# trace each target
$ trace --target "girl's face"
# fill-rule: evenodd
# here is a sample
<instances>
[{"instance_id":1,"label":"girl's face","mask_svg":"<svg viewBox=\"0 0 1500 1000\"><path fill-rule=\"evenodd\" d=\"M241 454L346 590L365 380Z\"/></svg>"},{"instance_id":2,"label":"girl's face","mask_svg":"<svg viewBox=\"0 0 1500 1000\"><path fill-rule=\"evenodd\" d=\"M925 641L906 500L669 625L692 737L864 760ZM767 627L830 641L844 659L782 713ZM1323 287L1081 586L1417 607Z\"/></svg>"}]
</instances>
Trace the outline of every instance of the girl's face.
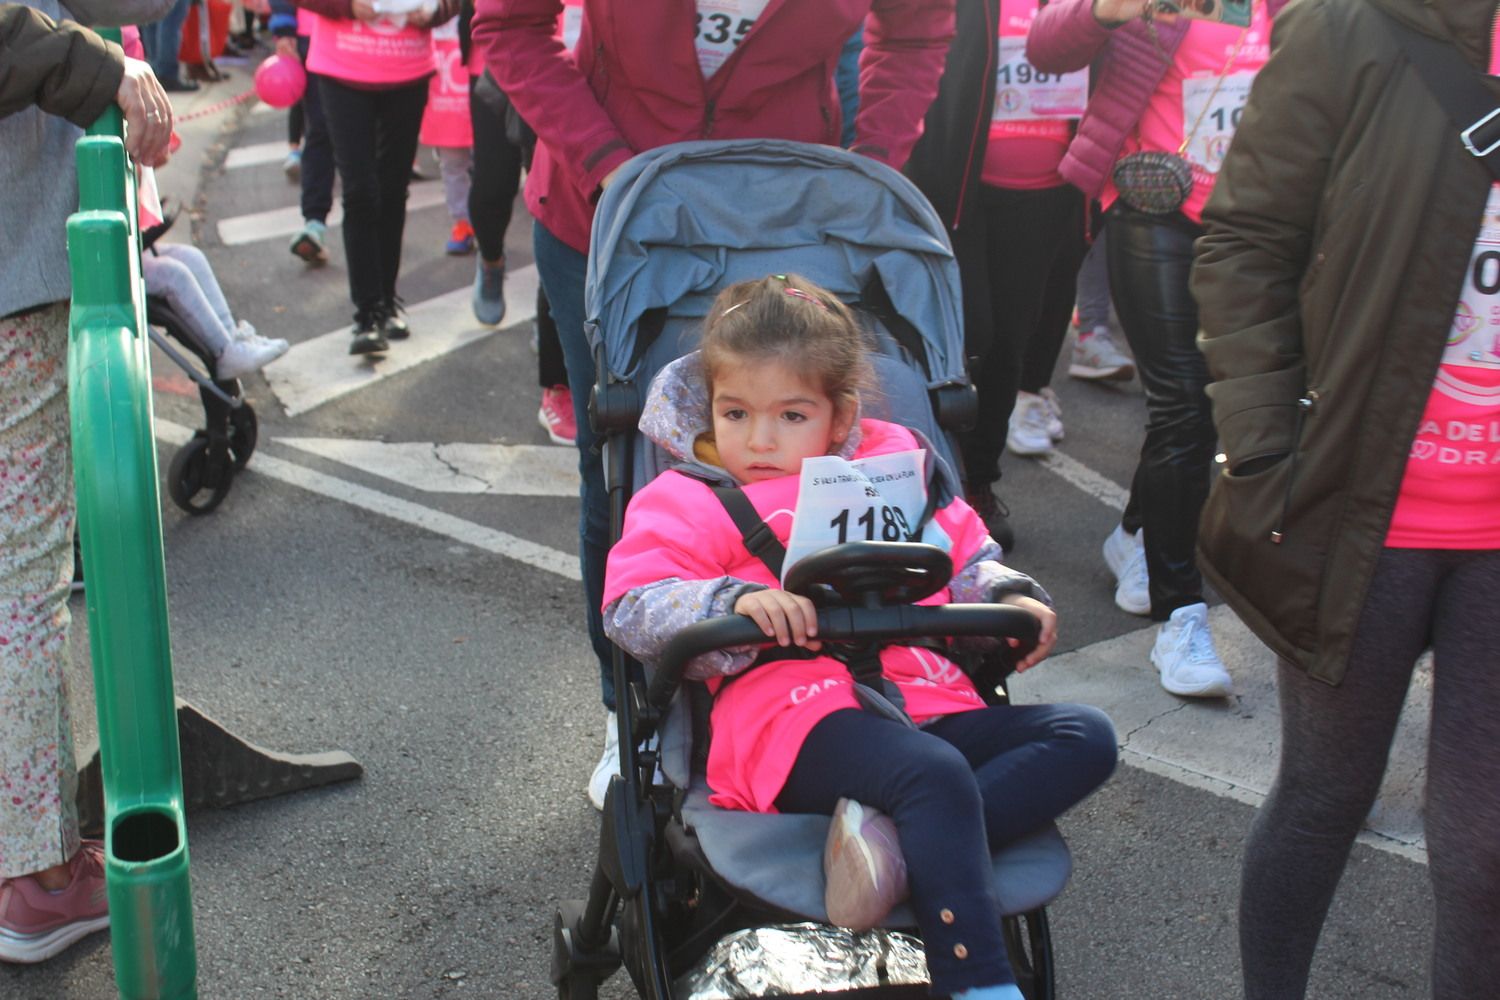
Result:
<instances>
[{"instance_id":1,"label":"girl's face","mask_svg":"<svg viewBox=\"0 0 1500 1000\"><path fill-rule=\"evenodd\" d=\"M716 447L724 468L743 484L800 473L805 458L829 454L848 437L854 415L852 406L838 407L819 387L804 380L799 373L780 362L732 363L716 374L713 383L712 413Z\"/></svg>"}]
</instances>

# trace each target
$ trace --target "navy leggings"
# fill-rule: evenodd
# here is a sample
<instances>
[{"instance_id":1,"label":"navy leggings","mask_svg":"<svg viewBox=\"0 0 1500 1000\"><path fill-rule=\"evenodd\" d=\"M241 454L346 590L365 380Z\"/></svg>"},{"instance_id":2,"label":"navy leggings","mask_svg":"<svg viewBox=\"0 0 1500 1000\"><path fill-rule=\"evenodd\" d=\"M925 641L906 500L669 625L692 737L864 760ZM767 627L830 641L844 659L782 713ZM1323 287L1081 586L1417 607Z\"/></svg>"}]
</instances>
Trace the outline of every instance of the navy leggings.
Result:
<instances>
[{"instance_id":1,"label":"navy leggings","mask_svg":"<svg viewBox=\"0 0 1500 1000\"><path fill-rule=\"evenodd\" d=\"M908 872L912 904L925 944L934 994L947 995L960 990L1014 981L1001 934L999 908L992 887L991 852L1046 825L1105 781L1115 768L1117 748L1113 726L1103 713L1087 705L1056 704L994 707L946 716L917 731L858 709L837 711L820 721L807 737L775 805L782 812L831 814L838 799L847 797L887 813L897 825ZM943 910L951 911L951 924L940 918Z\"/></svg>"}]
</instances>

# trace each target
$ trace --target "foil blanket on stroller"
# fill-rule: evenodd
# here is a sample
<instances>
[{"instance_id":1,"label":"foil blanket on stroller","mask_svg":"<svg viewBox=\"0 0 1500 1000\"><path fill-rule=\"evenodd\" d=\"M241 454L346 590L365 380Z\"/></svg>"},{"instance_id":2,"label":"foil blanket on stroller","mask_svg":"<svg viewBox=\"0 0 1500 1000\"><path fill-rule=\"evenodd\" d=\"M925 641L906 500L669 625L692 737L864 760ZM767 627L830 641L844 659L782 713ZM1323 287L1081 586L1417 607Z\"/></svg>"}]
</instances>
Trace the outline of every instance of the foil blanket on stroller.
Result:
<instances>
[{"instance_id":1,"label":"foil blanket on stroller","mask_svg":"<svg viewBox=\"0 0 1500 1000\"><path fill-rule=\"evenodd\" d=\"M697 964L677 981L675 995L689 1000L733 1000L818 991L833 992L885 985L925 984L930 981L921 941L909 935L880 929L860 932L814 923L744 929L720 939Z\"/></svg>"}]
</instances>

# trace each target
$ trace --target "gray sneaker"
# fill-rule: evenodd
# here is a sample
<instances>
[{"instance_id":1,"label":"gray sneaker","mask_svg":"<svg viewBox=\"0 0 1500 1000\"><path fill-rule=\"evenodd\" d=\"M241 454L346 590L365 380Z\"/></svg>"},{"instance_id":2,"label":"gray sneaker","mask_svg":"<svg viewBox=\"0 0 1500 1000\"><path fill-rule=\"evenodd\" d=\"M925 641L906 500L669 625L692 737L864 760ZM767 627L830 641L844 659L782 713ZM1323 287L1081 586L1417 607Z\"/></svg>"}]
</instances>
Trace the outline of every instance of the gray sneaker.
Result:
<instances>
[{"instance_id":1,"label":"gray sneaker","mask_svg":"<svg viewBox=\"0 0 1500 1000\"><path fill-rule=\"evenodd\" d=\"M476 261L476 272L471 303L474 315L480 323L491 326L497 326L502 322L506 309L503 291L505 272L505 265L503 260L498 264L489 264L479 257Z\"/></svg>"},{"instance_id":2,"label":"gray sneaker","mask_svg":"<svg viewBox=\"0 0 1500 1000\"><path fill-rule=\"evenodd\" d=\"M1099 326L1088 332L1080 331L1074 346L1069 371L1071 377L1089 380L1129 380L1135 374L1135 367L1131 358L1121 350L1115 342L1108 326Z\"/></svg>"}]
</instances>

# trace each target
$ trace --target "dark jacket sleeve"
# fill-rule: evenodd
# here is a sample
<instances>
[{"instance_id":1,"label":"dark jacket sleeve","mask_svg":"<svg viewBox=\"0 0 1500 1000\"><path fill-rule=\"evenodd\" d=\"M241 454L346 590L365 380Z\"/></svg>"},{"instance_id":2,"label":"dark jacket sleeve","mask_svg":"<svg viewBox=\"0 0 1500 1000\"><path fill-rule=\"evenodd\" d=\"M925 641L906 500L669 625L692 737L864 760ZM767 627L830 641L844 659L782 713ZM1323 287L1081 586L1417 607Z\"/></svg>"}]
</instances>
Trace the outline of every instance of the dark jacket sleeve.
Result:
<instances>
[{"instance_id":1,"label":"dark jacket sleeve","mask_svg":"<svg viewBox=\"0 0 1500 1000\"><path fill-rule=\"evenodd\" d=\"M57 115L86 128L115 100L124 72L124 55L120 47L104 40L94 32L70 22L57 22L26 6L0 3L0 118L34 104L49 114Z\"/></svg>"},{"instance_id":2,"label":"dark jacket sleeve","mask_svg":"<svg viewBox=\"0 0 1500 1000\"><path fill-rule=\"evenodd\" d=\"M1309 0L1289 7L1274 23L1272 57L1259 74L1203 217L1206 235L1198 241L1191 287L1200 309L1200 344L1215 382L1208 388L1216 423L1231 470L1248 460L1288 453L1295 443L1298 403L1307 385L1299 294L1316 263L1314 240L1329 167L1346 118L1345 97L1333 71L1340 63L1324 0Z\"/></svg>"}]
</instances>

